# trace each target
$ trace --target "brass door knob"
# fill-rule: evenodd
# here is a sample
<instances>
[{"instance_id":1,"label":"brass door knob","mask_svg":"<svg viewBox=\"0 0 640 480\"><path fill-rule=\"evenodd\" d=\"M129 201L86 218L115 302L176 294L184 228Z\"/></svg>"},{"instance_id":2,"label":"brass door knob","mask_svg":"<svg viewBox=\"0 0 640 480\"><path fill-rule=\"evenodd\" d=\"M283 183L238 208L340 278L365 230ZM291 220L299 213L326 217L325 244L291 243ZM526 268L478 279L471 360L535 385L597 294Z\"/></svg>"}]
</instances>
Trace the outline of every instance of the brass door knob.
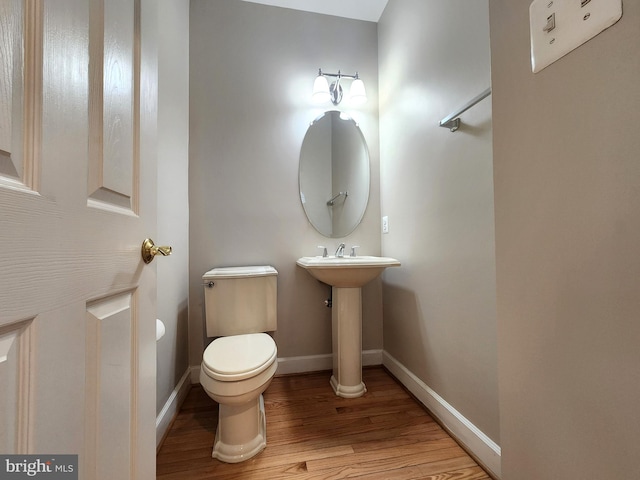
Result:
<instances>
[{"instance_id":1,"label":"brass door knob","mask_svg":"<svg viewBox=\"0 0 640 480\"><path fill-rule=\"evenodd\" d=\"M172 246L156 246L153 240L147 237L142 244L141 251L141 255L144 262L148 264L152 261L156 255L167 256L171 255L172 251Z\"/></svg>"}]
</instances>

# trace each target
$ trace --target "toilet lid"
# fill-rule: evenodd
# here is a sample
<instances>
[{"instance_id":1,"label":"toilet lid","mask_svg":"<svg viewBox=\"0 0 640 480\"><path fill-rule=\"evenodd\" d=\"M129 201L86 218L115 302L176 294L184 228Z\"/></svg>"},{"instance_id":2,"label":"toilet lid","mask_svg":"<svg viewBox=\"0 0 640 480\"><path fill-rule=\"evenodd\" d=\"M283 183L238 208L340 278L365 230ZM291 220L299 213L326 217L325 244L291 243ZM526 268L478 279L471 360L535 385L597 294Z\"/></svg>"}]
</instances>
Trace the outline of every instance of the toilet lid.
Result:
<instances>
[{"instance_id":1,"label":"toilet lid","mask_svg":"<svg viewBox=\"0 0 640 480\"><path fill-rule=\"evenodd\" d=\"M252 377L260 373L272 364L277 355L276 345L272 337L264 333L257 333L216 338L206 349L203 355L203 367L210 377L224 381L234 381Z\"/></svg>"}]
</instances>

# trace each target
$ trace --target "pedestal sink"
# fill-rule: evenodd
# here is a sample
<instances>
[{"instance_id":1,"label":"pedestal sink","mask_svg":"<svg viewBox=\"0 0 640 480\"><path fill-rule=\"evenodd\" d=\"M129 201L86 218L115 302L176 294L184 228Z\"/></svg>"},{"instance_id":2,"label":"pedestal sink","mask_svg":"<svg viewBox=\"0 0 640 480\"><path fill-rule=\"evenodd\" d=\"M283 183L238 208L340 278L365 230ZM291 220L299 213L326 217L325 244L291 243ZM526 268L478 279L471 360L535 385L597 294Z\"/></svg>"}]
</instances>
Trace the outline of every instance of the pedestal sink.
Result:
<instances>
[{"instance_id":1,"label":"pedestal sink","mask_svg":"<svg viewBox=\"0 0 640 480\"><path fill-rule=\"evenodd\" d=\"M319 257L303 257L297 260L296 264L305 269L318 280L332 286L332 332L333 354L333 374L330 381L336 395L347 398L354 398L364 395L366 388L362 380L362 318L361 287L376 278L388 267L400 266L400 262L394 258L369 256L345 257Z\"/></svg>"}]
</instances>

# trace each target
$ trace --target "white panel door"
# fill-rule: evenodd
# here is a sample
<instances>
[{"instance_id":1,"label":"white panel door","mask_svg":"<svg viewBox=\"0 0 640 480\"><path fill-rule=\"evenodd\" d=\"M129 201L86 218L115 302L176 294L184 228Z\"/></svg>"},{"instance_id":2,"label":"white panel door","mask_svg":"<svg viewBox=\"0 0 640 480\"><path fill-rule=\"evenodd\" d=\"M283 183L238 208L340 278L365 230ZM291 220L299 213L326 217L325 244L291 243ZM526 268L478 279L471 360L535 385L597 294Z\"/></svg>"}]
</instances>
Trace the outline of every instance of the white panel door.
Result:
<instances>
[{"instance_id":1,"label":"white panel door","mask_svg":"<svg viewBox=\"0 0 640 480\"><path fill-rule=\"evenodd\" d=\"M0 0L0 386L0 453L79 454L79 479L155 479L155 266L142 263L140 249L143 240L155 234L156 163L155 157L157 69L155 0Z\"/></svg>"}]
</instances>

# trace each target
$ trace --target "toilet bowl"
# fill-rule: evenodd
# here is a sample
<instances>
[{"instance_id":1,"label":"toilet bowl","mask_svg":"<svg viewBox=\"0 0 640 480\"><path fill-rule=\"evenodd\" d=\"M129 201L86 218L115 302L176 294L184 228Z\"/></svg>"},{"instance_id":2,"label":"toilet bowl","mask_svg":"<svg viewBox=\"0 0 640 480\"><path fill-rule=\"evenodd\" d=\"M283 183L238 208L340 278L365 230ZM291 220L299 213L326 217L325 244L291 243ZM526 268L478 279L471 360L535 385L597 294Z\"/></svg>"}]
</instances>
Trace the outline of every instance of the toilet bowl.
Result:
<instances>
[{"instance_id":1,"label":"toilet bowl","mask_svg":"<svg viewBox=\"0 0 640 480\"><path fill-rule=\"evenodd\" d=\"M219 416L212 457L228 463L238 463L256 455L266 447L266 421L262 393L267 389L277 369L277 351L276 344L270 336L264 333L256 333L216 338L204 352L200 375L200 383L208 395L219 404Z\"/></svg>"}]
</instances>

